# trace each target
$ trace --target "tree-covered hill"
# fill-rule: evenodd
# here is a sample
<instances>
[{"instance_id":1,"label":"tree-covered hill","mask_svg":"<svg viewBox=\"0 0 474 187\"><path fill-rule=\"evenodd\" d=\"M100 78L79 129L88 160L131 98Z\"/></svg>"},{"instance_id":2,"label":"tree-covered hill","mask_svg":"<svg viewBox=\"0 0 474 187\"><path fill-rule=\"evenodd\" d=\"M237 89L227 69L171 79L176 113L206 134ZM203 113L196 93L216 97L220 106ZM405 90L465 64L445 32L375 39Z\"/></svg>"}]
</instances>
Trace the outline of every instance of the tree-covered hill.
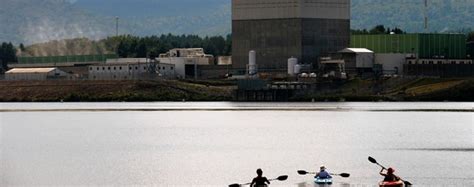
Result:
<instances>
[{"instance_id":1,"label":"tree-covered hill","mask_svg":"<svg viewBox=\"0 0 474 187\"><path fill-rule=\"evenodd\" d=\"M93 39L102 38L115 34L115 16L120 17L120 34L128 34L142 36L157 35L165 33L182 34L196 34L204 36L225 35L231 32L231 13L230 0L40 0L2 0L0 6L0 41L28 44L68 38L87 37ZM352 0L352 29L371 28L376 25L382 24L391 28L397 27L409 32L423 32L423 0ZM429 0L429 31L434 32L457 32L474 28L474 0Z\"/></svg>"},{"instance_id":2,"label":"tree-covered hill","mask_svg":"<svg viewBox=\"0 0 474 187\"><path fill-rule=\"evenodd\" d=\"M401 28L409 32L420 32L424 31L424 0L352 0L352 28L357 29L368 28L375 25L382 24L393 28L396 27ZM428 0L428 8L427 14L429 18L429 32L456 32L468 29L474 29L474 4L474 0Z\"/></svg>"}]
</instances>

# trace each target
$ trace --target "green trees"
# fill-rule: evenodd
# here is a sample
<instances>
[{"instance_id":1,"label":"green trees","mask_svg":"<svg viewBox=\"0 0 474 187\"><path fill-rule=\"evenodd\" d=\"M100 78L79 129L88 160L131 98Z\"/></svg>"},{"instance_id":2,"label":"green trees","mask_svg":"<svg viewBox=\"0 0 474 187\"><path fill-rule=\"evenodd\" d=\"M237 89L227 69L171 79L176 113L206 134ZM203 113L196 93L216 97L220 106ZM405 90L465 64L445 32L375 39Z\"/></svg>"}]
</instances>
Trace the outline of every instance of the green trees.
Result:
<instances>
[{"instance_id":1,"label":"green trees","mask_svg":"<svg viewBox=\"0 0 474 187\"><path fill-rule=\"evenodd\" d=\"M16 49L13 45L12 43L5 43L5 42L1 44L0 49L0 62L1 64L0 69L2 69L4 71L8 69L7 64L10 62L17 62Z\"/></svg>"},{"instance_id":2,"label":"green trees","mask_svg":"<svg viewBox=\"0 0 474 187\"><path fill-rule=\"evenodd\" d=\"M107 38L103 42L110 47L112 51L116 51L120 57L138 58L151 57L155 57L162 53L164 53L174 48L203 48L207 54L211 54L215 56L230 55L232 42L230 34L225 38L221 36L205 37L203 38L196 35L175 35L169 34L167 35L155 36L139 37L128 35Z\"/></svg>"},{"instance_id":3,"label":"green trees","mask_svg":"<svg viewBox=\"0 0 474 187\"><path fill-rule=\"evenodd\" d=\"M385 26L383 25L378 25L367 31L366 29L358 30L351 30L351 33L354 34L360 35L363 34L389 34L393 32L395 34L405 34L406 32L397 27L393 28L395 29L385 28Z\"/></svg>"}]
</instances>

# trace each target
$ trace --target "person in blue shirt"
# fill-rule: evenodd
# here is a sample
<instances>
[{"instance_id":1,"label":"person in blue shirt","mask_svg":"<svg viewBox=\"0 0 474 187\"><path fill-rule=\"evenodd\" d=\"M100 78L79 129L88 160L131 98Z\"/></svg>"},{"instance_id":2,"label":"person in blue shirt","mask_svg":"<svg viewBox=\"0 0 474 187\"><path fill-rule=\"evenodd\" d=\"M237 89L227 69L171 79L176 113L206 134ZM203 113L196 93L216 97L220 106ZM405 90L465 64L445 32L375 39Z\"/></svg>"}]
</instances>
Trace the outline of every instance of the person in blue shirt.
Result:
<instances>
[{"instance_id":1,"label":"person in blue shirt","mask_svg":"<svg viewBox=\"0 0 474 187\"><path fill-rule=\"evenodd\" d=\"M321 166L320 167L320 171L316 173L315 178L326 179L332 178L332 176L326 171L326 167L323 165Z\"/></svg>"}]
</instances>

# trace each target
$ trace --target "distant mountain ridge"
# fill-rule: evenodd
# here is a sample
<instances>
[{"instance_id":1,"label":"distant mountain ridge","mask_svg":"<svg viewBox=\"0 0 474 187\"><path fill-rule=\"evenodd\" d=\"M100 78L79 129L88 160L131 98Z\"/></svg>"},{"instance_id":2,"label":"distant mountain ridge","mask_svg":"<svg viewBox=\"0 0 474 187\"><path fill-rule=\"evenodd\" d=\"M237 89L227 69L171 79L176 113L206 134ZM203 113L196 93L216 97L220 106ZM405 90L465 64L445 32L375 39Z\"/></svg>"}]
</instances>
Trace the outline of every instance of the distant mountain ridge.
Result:
<instances>
[{"instance_id":1,"label":"distant mountain ridge","mask_svg":"<svg viewBox=\"0 0 474 187\"><path fill-rule=\"evenodd\" d=\"M198 34L203 36L224 35L231 32L231 0L40 0L2 0L2 6L0 6L0 41L10 41L16 43L24 43L28 44L68 38L86 37L94 39L115 35L115 16L120 18L119 33L144 36L170 33L177 34ZM352 28L357 29L370 28L378 24L383 24L391 28L398 27L409 32L423 32L423 0L352 0ZM429 13L429 31L434 32L450 32L474 28L474 0L429 0L430 4Z\"/></svg>"}]
</instances>

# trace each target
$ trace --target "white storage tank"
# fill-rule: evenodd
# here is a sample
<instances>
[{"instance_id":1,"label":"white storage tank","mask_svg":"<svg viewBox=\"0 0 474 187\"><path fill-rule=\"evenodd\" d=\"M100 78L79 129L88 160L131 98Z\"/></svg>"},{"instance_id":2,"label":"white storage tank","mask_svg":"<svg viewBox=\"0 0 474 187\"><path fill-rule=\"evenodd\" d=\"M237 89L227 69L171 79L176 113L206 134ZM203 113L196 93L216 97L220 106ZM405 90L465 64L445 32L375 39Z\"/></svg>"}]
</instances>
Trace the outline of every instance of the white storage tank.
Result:
<instances>
[{"instance_id":1,"label":"white storage tank","mask_svg":"<svg viewBox=\"0 0 474 187\"><path fill-rule=\"evenodd\" d=\"M257 74L257 69L256 56L256 52L253 50L252 49L249 53L249 60L248 71L249 75L253 75Z\"/></svg>"},{"instance_id":2,"label":"white storage tank","mask_svg":"<svg viewBox=\"0 0 474 187\"><path fill-rule=\"evenodd\" d=\"M302 65L300 64L296 64L294 70L294 74L296 75L300 74L302 69Z\"/></svg>"},{"instance_id":3,"label":"white storage tank","mask_svg":"<svg viewBox=\"0 0 474 187\"><path fill-rule=\"evenodd\" d=\"M288 73L290 76L294 76L295 74L295 68L298 63L298 59L294 57L292 57L288 59Z\"/></svg>"}]
</instances>

